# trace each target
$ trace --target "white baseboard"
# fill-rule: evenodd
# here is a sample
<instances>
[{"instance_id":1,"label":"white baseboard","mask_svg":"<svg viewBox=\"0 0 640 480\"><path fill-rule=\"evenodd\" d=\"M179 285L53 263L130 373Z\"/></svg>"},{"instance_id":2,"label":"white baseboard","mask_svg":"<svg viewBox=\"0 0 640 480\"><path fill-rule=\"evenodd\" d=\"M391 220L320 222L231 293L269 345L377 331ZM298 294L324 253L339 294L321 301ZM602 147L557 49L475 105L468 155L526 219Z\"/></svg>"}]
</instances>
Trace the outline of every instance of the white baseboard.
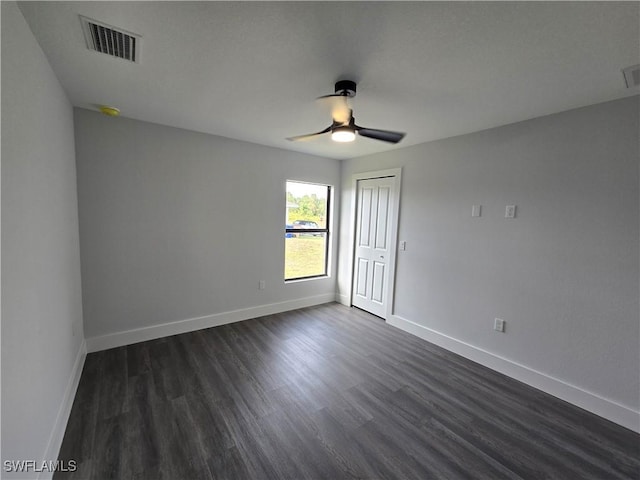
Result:
<instances>
[{"instance_id":1,"label":"white baseboard","mask_svg":"<svg viewBox=\"0 0 640 480\"><path fill-rule=\"evenodd\" d=\"M54 427L49 438L43 462L57 461L60 450L75 397L80 380L87 352L86 342L83 340L77 353L69 380L68 380L63 399L59 408ZM43 470L38 477L39 480L50 480L53 476L53 472Z\"/></svg>"},{"instance_id":2,"label":"white baseboard","mask_svg":"<svg viewBox=\"0 0 640 480\"><path fill-rule=\"evenodd\" d=\"M393 314L388 320L387 323L473 361L575 405L634 431L640 433L640 413L630 408L568 383L469 344Z\"/></svg>"},{"instance_id":3,"label":"white baseboard","mask_svg":"<svg viewBox=\"0 0 640 480\"><path fill-rule=\"evenodd\" d=\"M347 295L336 293L336 302L337 302L343 305L350 307L351 305L350 297Z\"/></svg>"},{"instance_id":4,"label":"white baseboard","mask_svg":"<svg viewBox=\"0 0 640 480\"><path fill-rule=\"evenodd\" d=\"M332 293L297 299L293 300L215 314L201 317L187 319L146 327L92 337L86 339L87 349L89 353L164 337L222 325L287 311L336 301L336 295Z\"/></svg>"}]
</instances>

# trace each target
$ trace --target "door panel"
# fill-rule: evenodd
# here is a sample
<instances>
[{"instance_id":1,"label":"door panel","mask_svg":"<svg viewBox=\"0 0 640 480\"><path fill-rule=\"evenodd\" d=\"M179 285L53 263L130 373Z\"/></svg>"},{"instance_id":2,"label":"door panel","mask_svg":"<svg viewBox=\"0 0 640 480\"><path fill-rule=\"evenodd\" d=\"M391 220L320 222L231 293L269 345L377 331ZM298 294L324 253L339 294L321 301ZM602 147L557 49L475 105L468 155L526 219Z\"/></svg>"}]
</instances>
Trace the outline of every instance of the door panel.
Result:
<instances>
[{"instance_id":1,"label":"door panel","mask_svg":"<svg viewBox=\"0 0 640 480\"><path fill-rule=\"evenodd\" d=\"M366 298L367 294L367 290L366 286L367 284L367 280L368 260L362 258L358 259L356 273L357 283L356 294L361 297Z\"/></svg>"},{"instance_id":2,"label":"door panel","mask_svg":"<svg viewBox=\"0 0 640 480\"><path fill-rule=\"evenodd\" d=\"M389 200L389 188L385 187L381 187L378 191L378 197L376 231L376 238L375 245L377 249L386 250L387 246L388 236L387 230L388 224Z\"/></svg>"},{"instance_id":3,"label":"door panel","mask_svg":"<svg viewBox=\"0 0 640 480\"><path fill-rule=\"evenodd\" d=\"M370 222L372 210L372 206L373 188L363 188L361 192L362 197L362 201L359 206L360 213L359 218L359 228L360 234L358 237L358 245L364 247L370 246Z\"/></svg>"},{"instance_id":4,"label":"door panel","mask_svg":"<svg viewBox=\"0 0 640 480\"><path fill-rule=\"evenodd\" d=\"M384 294L383 289L385 285L384 276L386 272L386 264L375 261L373 271L372 292L371 299L379 304L383 304Z\"/></svg>"},{"instance_id":5,"label":"door panel","mask_svg":"<svg viewBox=\"0 0 640 480\"><path fill-rule=\"evenodd\" d=\"M388 260L392 252L389 251L391 229L390 224L391 203L395 181L394 177L361 180L357 181L356 230L356 236L354 258L354 264L353 293L352 304L369 312L382 317L386 316L388 275Z\"/></svg>"}]
</instances>

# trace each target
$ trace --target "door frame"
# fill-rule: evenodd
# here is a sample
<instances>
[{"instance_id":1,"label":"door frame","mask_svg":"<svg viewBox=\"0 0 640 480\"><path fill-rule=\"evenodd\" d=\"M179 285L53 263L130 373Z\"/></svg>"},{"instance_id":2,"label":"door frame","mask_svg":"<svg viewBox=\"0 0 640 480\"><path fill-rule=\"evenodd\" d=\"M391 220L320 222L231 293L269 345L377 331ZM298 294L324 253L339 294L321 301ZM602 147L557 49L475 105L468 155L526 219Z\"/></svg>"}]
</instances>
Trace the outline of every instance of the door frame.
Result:
<instances>
[{"instance_id":1,"label":"door frame","mask_svg":"<svg viewBox=\"0 0 640 480\"><path fill-rule=\"evenodd\" d=\"M388 264L388 268L387 289L386 294L387 302L384 319L388 321L394 313L394 301L398 231L402 168L394 168L382 170L357 173L352 175L351 201L349 231L349 256L348 263L350 267L349 273L348 294L349 306L353 306L353 284L355 268L356 228L358 193L358 181L380 178L394 177L393 188L393 193L389 210L390 216L389 220L391 228L390 237L390 256Z\"/></svg>"}]
</instances>

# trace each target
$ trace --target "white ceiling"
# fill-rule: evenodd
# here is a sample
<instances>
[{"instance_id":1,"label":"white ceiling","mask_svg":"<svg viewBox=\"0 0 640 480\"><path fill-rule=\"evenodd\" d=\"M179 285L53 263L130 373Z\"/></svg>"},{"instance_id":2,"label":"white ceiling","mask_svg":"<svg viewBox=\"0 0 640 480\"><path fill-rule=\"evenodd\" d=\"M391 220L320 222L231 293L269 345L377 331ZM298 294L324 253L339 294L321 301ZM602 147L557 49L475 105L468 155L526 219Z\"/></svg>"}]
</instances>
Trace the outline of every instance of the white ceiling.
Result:
<instances>
[{"instance_id":1,"label":"white ceiling","mask_svg":"<svg viewBox=\"0 0 640 480\"><path fill-rule=\"evenodd\" d=\"M640 93L638 88L626 89L621 68L640 63L639 2L495 2L21 2L20 7L74 106L95 109L98 103L120 107L123 116L331 158L350 158L479 130ZM331 124L330 111L314 98L333 92L334 81L348 79L358 82L358 93L352 104L357 123L367 127L408 132L404 140L396 146L361 137L351 144L336 144L326 136L313 141L292 143L285 137L318 131ZM136 64L87 50L81 28L79 14L142 35L140 63Z\"/></svg>"}]
</instances>

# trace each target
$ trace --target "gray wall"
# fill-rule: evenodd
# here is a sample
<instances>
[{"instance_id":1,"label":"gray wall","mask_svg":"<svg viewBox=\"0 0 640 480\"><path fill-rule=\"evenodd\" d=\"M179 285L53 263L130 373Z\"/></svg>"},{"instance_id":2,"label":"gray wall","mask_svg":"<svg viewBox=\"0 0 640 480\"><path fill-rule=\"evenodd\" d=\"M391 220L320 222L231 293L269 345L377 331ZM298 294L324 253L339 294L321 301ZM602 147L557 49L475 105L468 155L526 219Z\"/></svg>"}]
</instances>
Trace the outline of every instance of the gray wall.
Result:
<instances>
[{"instance_id":1,"label":"gray wall","mask_svg":"<svg viewBox=\"0 0 640 480\"><path fill-rule=\"evenodd\" d=\"M402 166L403 170L399 239L407 242L407 250L397 254L395 315L637 411L639 407L639 312L638 123L639 97L632 97L467 135L344 162L342 212L350 212L352 173ZM343 215L341 223L339 293L348 296L349 215ZM506 334L492 331L494 317L506 319ZM504 219L505 205L517 204L517 219ZM472 204L482 204L482 217L471 218Z\"/></svg>"},{"instance_id":2,"label":"gray wall","mask_svg":"<svg viewBox=\"0 0 640 480\"><path fill-rule=\"evenodd\" d=\"M41 462L48 453L55 459L65 424L65 396L72 396L74 366L82 354L83 338L73 119L72 108L45 57L15 4L2 1L2 182L1 189L2 247L2 460L32 459Z\"/></svg>"},{"instance_id":3,"label":"gray wall","mask_svg":"<svg viewBox=\"0 0 640 480\"><path fill-rule=\"evenodd\" d=\"M335 295L336 286L335 273L330 278L284 284L284 263L285 181L289 179L323 183L339 187L339 162L124 118L109 118L88 110L76 109L75 116L85 329L88 338L242 309L326 294ZM259 280L266 280L266 289L258 290Z\"/></svg>"}]
</instances>

